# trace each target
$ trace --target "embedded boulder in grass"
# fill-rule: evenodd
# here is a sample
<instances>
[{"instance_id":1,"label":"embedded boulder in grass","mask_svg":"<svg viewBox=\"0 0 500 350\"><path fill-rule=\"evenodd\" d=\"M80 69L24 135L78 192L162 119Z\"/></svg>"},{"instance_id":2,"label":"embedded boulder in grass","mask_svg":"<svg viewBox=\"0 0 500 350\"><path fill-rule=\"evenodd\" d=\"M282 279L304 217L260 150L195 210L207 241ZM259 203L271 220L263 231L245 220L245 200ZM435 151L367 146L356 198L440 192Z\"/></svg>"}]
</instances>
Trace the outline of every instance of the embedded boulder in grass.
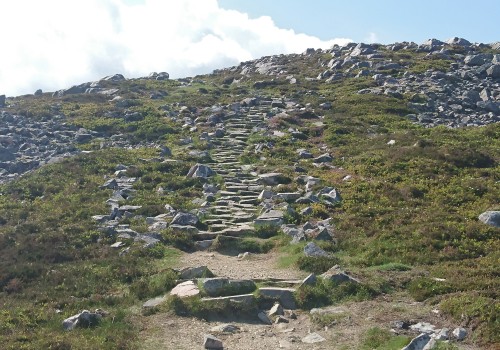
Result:
<instances>
[{"instance_id":1,"label":"embedded boulder in grass","mask_svg":"<svg viewBox=\"0 0 500 350\"><path fill-rule=\"evenodd\" d=\"M479 215L478 219L482 222L488 225L495 227L500 227L500 211L487 211Z\"/></svg>"},{"instance_id":2,"label":"embedded boulder in grass","mask_svg":"<svg viewBox=\"0 0 500 350\"><path fill-rule=\"evenodd\" d=\"M303 344L304 343L311 344L322 342L327 340L326 339L317 333L310 333L302 339Z\"/></svg>"},{"instance_id":3,"label":"embedded boulder in grass","mask_svg":"<svg viewBox=\"0 0 500 350\"><path fill-rule=\"evenodd\" d=\"M318 246L313 242L309 242L304 248L304 255L308 257L327 257L331 255L325 251Z\"/></svg>"},{"instance_id":4,"label":"embedded boulder in grass","mask_svg":"<svg viewBox=\"0 0 500 350\"><path fill-rule=\"evenodd\" d=\"M221 278L218 277L214 278L206 278L201 280L201 285L204 292L208 295L212 297L234 295L249 293L253 292L256 288L255 283L251 280L232 280L225 278Z\"/></svg>"},{"instance_id":5,"label":"embedded boulder in grass","mask_svg":"<svg viewBox=\"0 0 500 350\"><path fill-rule=\"evenodd\" d=\"M333 157L330 154L326 153L314 158L313 162L316 163L322 163L331 162L333 161Z\"/></svg>"},{"instance_id":6,"label":"embedded boulder in grass","mask_svg":"<svg viewBox=\"0 0 500 350\"><path fill-rule=\"evenodd\" d=\"M259 177L258 182L265 185L274 186L280 184L286 184L290 182L289 178L280 173L267 173L265 174L260 174Z\"/></svg>"},{"instance_id":7,"label":"embedded boulder in grass","mask_svg":"<svg viewBox=\"0 0 500 350\"><path fill-rule=\"evenodd\" d=\"M335 284L339 284L349 282L356 283L360 283L358 280L351 276L350 276L337 265L335 265L327 271L320 276L324 279L327 279L335 283Z\"/></svg>"},{"instance_id":8,"label":"embedded boulder in grass","mask_svg":"<svg viewBox=\"0 0 500 350\"><path fill-rule=\"evenodd\" d=\"M63 321L63 326L65 330L71 330L77 327L84 328L88 328L96 326L101 320L103 316L104 312L98 309L94 313L84 309L81 313L75 315L68 318Z\"/></svg>"},{"instance_id":9,"label":"embedded boulder in grass","mask_svg":"<svg viewBox=\"0 0 500 350\"><path fill-rule=\"evenodd\" d=\"M423 333L412 339L410 343L401 350L423 350L427 344L431 341L431 339L430 335L426 333Z\"/></svg>"},{"instance_id":10,"label":"embedded boulder in grass","mask_svg":"<svg viewBox=\"0 0 500 350\"><path fill-rule=\"evenodd\" d=\"M185 268L180 271L180 275L181 279L187 279L202 278L213 277L214 275L208 268L207 266L200 266L196 267L193 267Z\"/></svg>"},{"instance_id":11,"label":"embedded boulder in grass","mask_svg":"<svg viewBox=\"0 0 500 350\"><path fill-rule=\"evenodd\" d=\"M191 226L195 226L199 221L198 217L196 215L189 213L179 212L181 213L176 214L171 223L171 225L177 225L186 226L190 225Z\"/></svg>"},{"instance_id":12,"label":"embedded boulder in grass","mask_svg":"<svg viewBox=\"0 0 500 350\"><path fill-rule=\"evenodd\" d=\"M211 168L206 165L201 164L197 164L190 168L190 169L187 175L187 177L192 177L207 178L216 174Z\"/></svg>"}]
</instances>

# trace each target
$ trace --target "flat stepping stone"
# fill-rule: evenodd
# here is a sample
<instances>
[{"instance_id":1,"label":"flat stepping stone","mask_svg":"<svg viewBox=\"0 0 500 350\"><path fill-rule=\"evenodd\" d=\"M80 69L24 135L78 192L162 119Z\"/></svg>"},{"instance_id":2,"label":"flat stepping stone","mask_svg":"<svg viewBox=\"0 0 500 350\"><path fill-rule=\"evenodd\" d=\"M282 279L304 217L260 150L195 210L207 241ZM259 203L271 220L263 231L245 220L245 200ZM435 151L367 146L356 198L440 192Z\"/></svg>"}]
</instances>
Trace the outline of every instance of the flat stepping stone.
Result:
<instances>
[{"instance_id":1,"label":"flat stepping stone","mask_svg":"<svg viewBox=\"0 0 500 350\"><path fill-rule=\"evenodd\" d=\"M217 219L208 219L204 221L204 223L210 226L211 225L222 224L223 222L223 220Z\"/></svg>"},{"instance_id":2,"label":"flat stepping stone","mask_svg":"<svg viewBox=\"0 0 500 350\"><path fill-rule=\"evenodd\" d=\"M195 249L198 250L202 251L207 249L211 247L213 243L214 240L212 239L209 240L195 241L194 244Z\"/></svg>"},{"instance_id":3,"label":"flat stepping stone","mask_svg":"<svg viewBox=\"0 0 500 350\"><path fill-rule=\"evenodd\" d=\"M220 277L216 277L212 278L206 278L198 280L201 285L203 290L208 296L213 297L217 297L234 294L239 292L243 294L243 293L247 293L252 292L256 289L255 283L251 280L241 280L231 279Z\"/></svg>"},{"instance_id":4,"label":"flat stepping stone","mask_svg":"<svg viewBox=\"0 0 500 350\"><path fill-rule=\"evenodd\" d=\"M213 232L217 232L220 233L224 230L229 228L228 227L226 224L212 224L214 225L209 225L209 231Z\"/></svg>"},{"instance_id":5,"label":"flat stepping stone","mask_svg":"<svg viewBox=\"0 0 500 350\"><path fill-rule=\"evenodd\" d=\"M182 297L186 297L198 295L200 291L196 284L192 281L186 281L179 284L171 290L170 295L175 295L182 298Z\"/></svg>"},{"instance_id":6,"label":"flat stepping stone","mask_svg":"<svg viewBox=\"0 0 500 350\"><path fill-rule=\"evenodd\" d=\"M220 231L219 234L229 236L240 236L254 233L255 231L253 228L247 225L242 226L226 228Z\"/></svg>"},{"instance_id":7,"label":"flat stepping stone","mask_svg":"<svg viewBox=\"0 0 500 350\"><path fill-rule=\"evenodd\" d=\"M214 232L201 231L194 235L193 239L198 241L211 240L216 238L218 234Z\"/></svg>"},{"instance_id":8,"label":"flat stepping stone","mask_svg":"<svg viewBox=\"0 0 500 350\"><path fill-rule=\"evenodd\" d=\"M246 199L240 200L240 203L243 204L248 204L257 205L259 202L259 200L255 198L256 199Z\"/></svg>"}]
</instances>

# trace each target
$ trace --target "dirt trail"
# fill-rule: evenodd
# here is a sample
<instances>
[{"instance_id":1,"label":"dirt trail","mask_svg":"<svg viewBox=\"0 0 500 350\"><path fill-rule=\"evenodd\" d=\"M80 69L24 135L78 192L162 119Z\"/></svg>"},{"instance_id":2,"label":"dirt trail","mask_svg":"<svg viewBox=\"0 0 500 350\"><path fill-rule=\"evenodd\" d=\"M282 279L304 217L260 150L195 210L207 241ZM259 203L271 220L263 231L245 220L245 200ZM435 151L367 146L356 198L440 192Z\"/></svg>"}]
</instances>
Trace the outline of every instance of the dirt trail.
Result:
<instances>
[{"instance_id":1,"label":"dirt trail","mask_svg":"<svg viewBox=\"0 0 500 350\"><path fill-rule=\"evenodd\" d=\"M227 277L233 279L261 279L265 278L284 279L294 280L304 278L308 273L291 268L282 269L277 267L278 261L278 256L276 253L260 254L250 254L249 257L241 260L234 256L223 255L217 252L207 252L199 251L189 254L183 254L176 268L181 268L199 266L205 265L217 276Z\"/></svg>"}]
</instances>

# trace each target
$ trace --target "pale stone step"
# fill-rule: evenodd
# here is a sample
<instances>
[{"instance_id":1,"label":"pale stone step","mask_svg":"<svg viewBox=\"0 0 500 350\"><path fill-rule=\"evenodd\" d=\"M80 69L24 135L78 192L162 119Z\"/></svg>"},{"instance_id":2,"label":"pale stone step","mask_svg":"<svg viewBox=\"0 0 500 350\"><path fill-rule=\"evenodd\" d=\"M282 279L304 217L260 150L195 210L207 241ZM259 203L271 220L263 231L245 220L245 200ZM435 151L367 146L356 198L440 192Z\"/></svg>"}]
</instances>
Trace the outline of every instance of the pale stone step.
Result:
<instances>
[{"instance_id":1,"label":"pale stone step","mask_svg":"<svg viewBox=\"0 0 500 350\"><path fill-rule=\"evenodd\" d=\"M226 301L232 302L236 303L240 305L243 304L251 304L255 302L255 298L253 294L241 294L243 295L228 296L220 297L206 298L202 298L201 301L205 303L218 303Z\"/></svg>"}]
</instances>

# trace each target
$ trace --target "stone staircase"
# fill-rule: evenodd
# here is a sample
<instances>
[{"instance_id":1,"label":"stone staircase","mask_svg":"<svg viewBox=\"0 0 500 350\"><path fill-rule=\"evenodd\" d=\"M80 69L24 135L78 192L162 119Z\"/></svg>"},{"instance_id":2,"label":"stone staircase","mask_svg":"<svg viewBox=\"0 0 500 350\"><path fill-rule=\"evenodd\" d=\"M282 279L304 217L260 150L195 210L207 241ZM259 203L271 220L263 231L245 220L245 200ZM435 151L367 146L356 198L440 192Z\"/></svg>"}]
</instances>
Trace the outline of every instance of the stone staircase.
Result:
<instances>
[{"instance_id":1,"label":"stone staircase","mask_svg":"<svg viewBox=\"0 0 500 350\"><path fill-rule=\"evenodd\" d=\"M215 201L206 204L205 208L209 212L204 221L208 227L207 231L200 231L196 238L195 247L201 250L209 248L218 235L238 237L254 233L253 222L259 213L259 195L264 188L258 181L258 175L250 171L251 167L243 165L240 161L240 157L249 145L248 141L251 134L255 132L256 128L264 123L263 115L264 109L255 108L251 110L242 110L240 114L231 115L224 121L225 133L223 137L212 141L215 148L211 155L213 162L206 164L221 177L223 181Z\"/></svg>"}]
</instances>

